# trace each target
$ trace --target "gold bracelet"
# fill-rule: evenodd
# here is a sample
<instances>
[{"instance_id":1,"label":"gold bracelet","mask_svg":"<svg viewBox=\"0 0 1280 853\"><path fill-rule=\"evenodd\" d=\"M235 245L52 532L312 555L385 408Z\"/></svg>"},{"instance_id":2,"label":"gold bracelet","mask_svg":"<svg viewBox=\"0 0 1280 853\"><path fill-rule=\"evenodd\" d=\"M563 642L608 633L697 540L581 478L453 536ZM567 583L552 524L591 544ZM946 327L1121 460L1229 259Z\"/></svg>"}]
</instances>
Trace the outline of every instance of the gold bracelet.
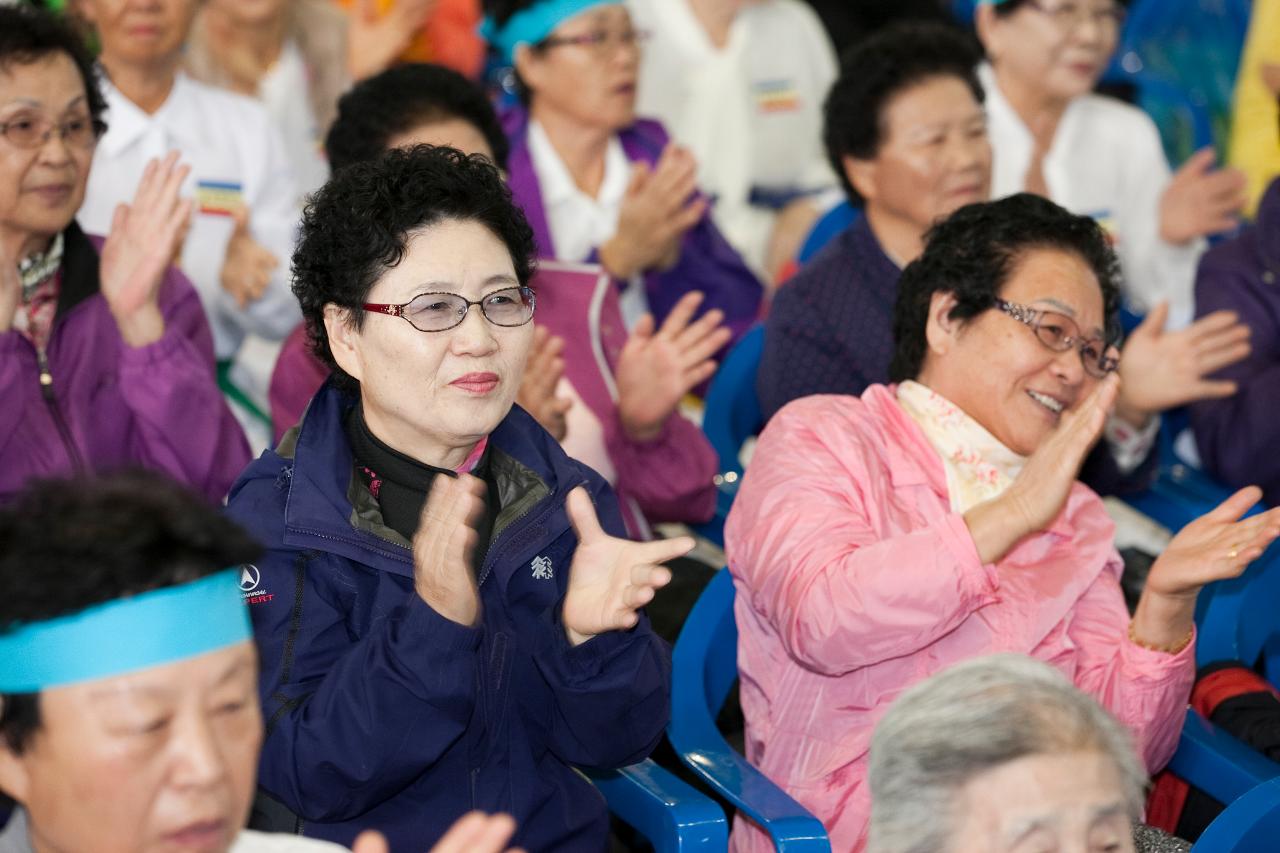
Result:
<instances>
[{"instance_id":1,"label":"gold bracelet","mask_svg":"<svg viewBox=\"0 0 1280 853\"><path fill-rule=\"evenodd\" d=\"M1194 635L1194 625L1182 640L1170 646L1162 646L1149 643L1138 638L1136 634L1134 622L1131 620L1128 627L1128 639L1134 644L1144 649L1171 654L1177 654L1186 648L1192 640Z\"/></svg>"}]
</instances>

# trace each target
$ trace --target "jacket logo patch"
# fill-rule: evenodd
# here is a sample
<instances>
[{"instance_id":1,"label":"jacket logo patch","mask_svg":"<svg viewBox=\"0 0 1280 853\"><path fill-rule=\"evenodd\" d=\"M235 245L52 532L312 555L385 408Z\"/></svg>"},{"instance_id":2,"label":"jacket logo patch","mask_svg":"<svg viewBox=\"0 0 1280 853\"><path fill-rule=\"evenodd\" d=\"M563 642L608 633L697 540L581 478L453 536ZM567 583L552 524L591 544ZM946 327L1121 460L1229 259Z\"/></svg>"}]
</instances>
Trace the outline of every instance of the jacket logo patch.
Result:
<instances>
[{"instance_id":1,"label":"jacket logo patch","mask_svg":"<svg viewBox=\"0 0 1280 853\"><path fill-rule=\"evenodd\" d=\"M252 605L270 602L275 596L261 586L261 577L259 569L254 564L243 564L241 568L240 586L243 599L247 605Z\"/></svg>"},{"instance_id":2,"label":"jacket logo patch","mask_svg":"<svg viewBox=\"0 0 1280 853\"><path fill-rule=\"evenodd\" d=\"M532 577L535 579L544 580L553 579L554 575L553 565L551 560L544 556L537 556L531 562Z\"/></svg>"}]
</instances>

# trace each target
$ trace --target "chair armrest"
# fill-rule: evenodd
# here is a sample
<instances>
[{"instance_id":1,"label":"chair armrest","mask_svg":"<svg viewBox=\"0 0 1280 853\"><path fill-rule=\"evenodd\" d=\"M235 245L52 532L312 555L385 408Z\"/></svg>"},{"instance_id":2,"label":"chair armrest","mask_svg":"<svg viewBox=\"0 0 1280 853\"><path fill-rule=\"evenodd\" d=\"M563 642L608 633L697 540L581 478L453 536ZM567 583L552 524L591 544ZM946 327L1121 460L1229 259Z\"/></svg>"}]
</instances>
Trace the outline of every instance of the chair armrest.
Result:
<instances>
[{"instance_id":1,"label":"chair armrest","mask_svg":"<svg viewBox=\"0 0 1280 853\"><path fill-rule=\"evenodd\" d=\"M1269 759L1204 718L1194 710L1188 709L1178 747L1167 768L1178 777L1200 789L1222 803L1228 805L1258 785L1280 776L1280 764Z\"/></svg>"},{"instance_id":2,"label":"chair armrest","mask_svg":"<svg viewBox=\"0 0 1280 853\"><path fill-rule=\"evenodd\" d=\"M802 853L828 853L831 849L824 825L748 762L727 743L709 719L698 720L688 716L680 717L673 709L673 718L668 727L668 737L683 761L719 795L726 799L768 833L779 851Z\"/></svg>"},{"instance_id":3,"label":"chair armrest","mask_svg":"<svg viewBox=\"0 0 1280 853\"><path fill-rule=\"evenodd\" d=\"M709 853L724 853L728 843L728 821L719 805L652 761L647 760L618 770L600 771L581 771L604 796L612 812L647 838L657 853L683 853L687 851L705 851Z\"/></svg>"}]
</instances>

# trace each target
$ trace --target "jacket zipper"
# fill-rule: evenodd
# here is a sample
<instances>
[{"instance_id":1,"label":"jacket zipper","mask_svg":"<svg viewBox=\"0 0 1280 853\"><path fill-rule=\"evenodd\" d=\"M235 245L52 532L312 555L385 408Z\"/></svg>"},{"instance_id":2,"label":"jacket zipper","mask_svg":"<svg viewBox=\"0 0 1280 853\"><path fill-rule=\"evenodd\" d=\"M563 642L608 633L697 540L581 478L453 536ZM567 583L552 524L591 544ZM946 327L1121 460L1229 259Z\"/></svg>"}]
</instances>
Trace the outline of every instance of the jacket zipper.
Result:
<instances>
[{"instance_id":1,"label":"jacket zipper","mask_svg":"<svg viewBox=\"0 0 1280 853\"><path fill-rule=\"evenodd\" d=\"M68 426L58 405L53 384L53 379L45 347L36 347L39 370L39 380L42 394L75 471L79 473L85 470L83 458L73 439Z\"/></svg>"}]
</instances>

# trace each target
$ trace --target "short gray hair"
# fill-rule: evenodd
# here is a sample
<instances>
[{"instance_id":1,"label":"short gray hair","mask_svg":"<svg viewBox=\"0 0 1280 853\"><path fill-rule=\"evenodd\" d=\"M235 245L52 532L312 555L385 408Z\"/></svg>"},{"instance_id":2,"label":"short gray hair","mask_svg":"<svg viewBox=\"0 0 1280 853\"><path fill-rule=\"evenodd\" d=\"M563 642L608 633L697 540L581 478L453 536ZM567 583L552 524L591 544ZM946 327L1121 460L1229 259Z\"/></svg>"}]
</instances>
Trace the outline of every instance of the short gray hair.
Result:
<instances>
[{"instance_id":1,"label":"short gray hair","mask_svg":"<svg viewBox=\"0 0 1280 853\"><path fill-rule=\"evenodd\" d=\"M1146 774L1127 731L1091 697L1073 686L1059 671L1033 658L1002 653L960 663L916 685L899 697L877 726L870 747L869 782L872 800L868 853L935 853L948 849L954 826L956 794L972 776L1023 757L1048 753L1092 751L1109 756L1119 773L1131 819L1140 819Z\"/></svg>"}]
</instances>

